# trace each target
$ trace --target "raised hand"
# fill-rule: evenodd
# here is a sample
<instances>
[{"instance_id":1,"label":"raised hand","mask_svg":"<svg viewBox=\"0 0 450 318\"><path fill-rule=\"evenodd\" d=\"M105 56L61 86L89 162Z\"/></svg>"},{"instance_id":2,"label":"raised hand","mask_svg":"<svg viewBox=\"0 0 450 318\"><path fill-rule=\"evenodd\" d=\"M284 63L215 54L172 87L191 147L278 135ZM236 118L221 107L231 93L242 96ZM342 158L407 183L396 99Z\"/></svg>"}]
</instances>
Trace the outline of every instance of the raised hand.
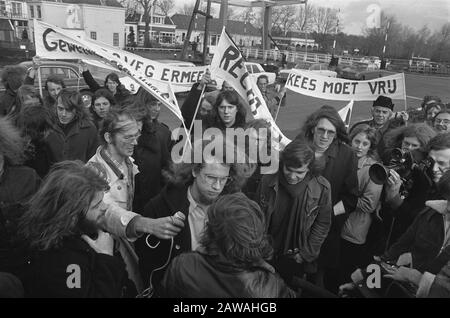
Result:
<instances>
[{"instance_id":1,"label":"raised hand","mask_svg":"<svg viewBox=\"0 0 450 318\"><path fill-rule=\"evenodd\" d=\"M98 230L98 235L97 239L93 240L88 236L84 234L82 236L83 239L88 243L90 247L100 254L106 254L112 256L113 256L114 242L114 240L110 234L101 230Z\"/></svg>"}]
</instances>

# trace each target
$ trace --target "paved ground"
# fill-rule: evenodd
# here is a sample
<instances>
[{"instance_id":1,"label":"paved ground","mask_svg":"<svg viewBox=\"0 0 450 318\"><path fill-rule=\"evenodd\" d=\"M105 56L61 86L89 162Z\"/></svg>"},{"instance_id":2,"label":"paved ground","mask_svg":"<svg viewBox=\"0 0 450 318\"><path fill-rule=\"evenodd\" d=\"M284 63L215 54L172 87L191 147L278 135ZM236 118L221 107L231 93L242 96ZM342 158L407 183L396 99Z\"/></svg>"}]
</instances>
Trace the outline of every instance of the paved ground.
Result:
<instances>
[{"instance_id":1,"label":"paved ground","mask_svg":"<svg viewBox=\"0 0 450 318\"><path fill-rule=\"evenodd\" d=\"M286 107L281 108L277 122L281 130L285 133L288 138L294 137L308 115L321 106L326 104L335 107L339 109L346 105L346 102L325 100L301 95L288 90L286 103ZM424 95L433 95L440 96L443 101L447 103L450 102L450 77L441 77L410 74L405 74L406 80L407 103L408 107L419 107ZM355 102L353 110L352 123L370 117L370 111L372 102ZM165 108L161 110L160 120L166 123L171 128L179 127L180 124L177 118ZM405 104L403 100L394 100L395 105L394 110L400 111L405 109Z\"/></svg>"}]
</instances>

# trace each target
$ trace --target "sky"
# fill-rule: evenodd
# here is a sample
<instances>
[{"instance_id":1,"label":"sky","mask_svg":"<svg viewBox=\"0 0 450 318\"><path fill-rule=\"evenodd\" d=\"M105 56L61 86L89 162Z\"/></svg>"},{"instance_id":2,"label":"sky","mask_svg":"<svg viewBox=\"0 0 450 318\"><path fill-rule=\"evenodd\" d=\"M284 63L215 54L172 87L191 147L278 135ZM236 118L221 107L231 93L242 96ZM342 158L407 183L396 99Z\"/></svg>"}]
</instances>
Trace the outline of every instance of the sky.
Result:
<instances>
[{"instance_id":1,"label":"sky","mask_svg":"<svg viewBox=\"0 0 450 318\"><path fill-rule=\"evenodd\" d=\"M367 23L371 23L370 17L379 8L389 14L394 15L400 23L407 25L417 30L423 27L425 24L433 31L439 30L443 24L450 21L450 0L310 0L307 2L314 5L333 8L340 9L340 18L344 33L351 34L360 35L363 28ZM187 2L195 3L195 0L175 0L175 8L181 8ZM243 9L237 7L233 7L235 11ZM219 12L219 5L212 4L217 7L216 11Z\"/></svg>"}]
</instances>

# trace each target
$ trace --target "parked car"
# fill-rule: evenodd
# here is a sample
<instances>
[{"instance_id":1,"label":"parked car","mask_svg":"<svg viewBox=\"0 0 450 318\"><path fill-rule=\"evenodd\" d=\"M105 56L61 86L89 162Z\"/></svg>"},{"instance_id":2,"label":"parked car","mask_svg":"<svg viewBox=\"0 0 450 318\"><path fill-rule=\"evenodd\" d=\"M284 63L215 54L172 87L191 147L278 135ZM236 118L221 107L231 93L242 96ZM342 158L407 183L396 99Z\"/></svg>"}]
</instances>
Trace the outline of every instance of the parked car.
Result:
<instances>
[{"instance_id":1,"label":"parked car","mask_svg":"<svg viewBox=\"0 0 450 318\"><path fill-rule=\"evenodd\" d=\"M278 76L280 69L277 65L273 64L263 63L261 63L262 68L263 66L264 71L268 72L272 72L276 74L276 76Z\"/></svg>"},{"instance_id":2,"label":"parked car","mask_svg":"<svg viewBox=\"0 0 450 318\"><path fill-rule=\"evenodd\" d=\"M354 80L359 80L361 79L360 74L361 72L366 71L369 69L367 68L368 64L366 63L358 62L354 62L353 64L342 69L340 73L342 78Z\"/></svg>"},{"instance_id":3,"label":"parked car","mask_svg":"<svg viewBox=\"0 0 450 318\"><path fill-rule=\"evenodd\" d=\"M318 63L314 64L308 63L302 62L304 63L299 63L294 66L293 69L306 70L314 72L324 76L336 78L337 76L337 72L330 70L327 63ZM288 76L291 71L291 69L283 69L285 70L280 70L279 74L278 79L279 82L284 83L287 81Z\"/></svg>"},{"instance_id":4,"label":"parked car","mask_svg":"<svg viewBox=\"0 0 450 318\"><path fill-rule=\"evenodd\" d=\"M45 82L50 75L55 75L61 77L64 81L66 88L73 90L78 90L82 93L90 90L83 77L78 63L72 62L53 60L42 60L39 70L41 81L41 86L44 91L45 87ZM111 69L103 68L94 66L91 70L91 72L94 78L99 84L103 84L107 74L111 72ZM18 64L18 65L23 67L28 72L33 66L33 61L26 61ZM122 73L116 71L119 75L120 81L131 91L133 91L129 86L127 87L126 83L128 76ZM38 72L36 72L34 85L39 92L39 77ZM4 86L0 86L0 91L4 90ZM138 85L130 79L131 80L130 84ZM136 87L135 92L138 92Z\"/></svg>"},{"instance_id":5,"label":"parked car","mask_svg":"<svg viewBox=\"0 0 450 318\"><path fill-rule=\"evenodd\" d=\"M268 84L270 85L275 83L277 75L273 72L266 72L263 68L259 63L247 62L245 62L245 66L250 75L251 78L256 82L258 77L263 74L267 75L268 79Z\"/></svg>"}]
</instances>

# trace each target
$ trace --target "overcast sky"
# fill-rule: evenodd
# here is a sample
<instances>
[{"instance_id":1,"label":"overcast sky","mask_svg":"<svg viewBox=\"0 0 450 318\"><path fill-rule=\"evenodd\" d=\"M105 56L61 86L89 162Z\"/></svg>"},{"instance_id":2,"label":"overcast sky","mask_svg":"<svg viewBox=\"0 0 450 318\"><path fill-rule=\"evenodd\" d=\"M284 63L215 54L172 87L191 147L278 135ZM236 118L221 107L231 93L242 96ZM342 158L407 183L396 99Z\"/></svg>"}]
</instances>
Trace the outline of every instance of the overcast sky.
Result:
<instances>
[{"instance_id":1,"label":"overcast sky","mask_svg":"<svg viewBox=\"0 0 450 318\"><path fill-rule=\"evenodd\" d=\"M383 11L396 16L399 22L418 30L426 24L433 31L437 30L445 23L450 21L450 0L309 0L308 2L312 4L339 9L344 32L350 34L360 34L363 27L366 23L366 19L369 17L370 13L366 11L371 4L379 6ZM195 0L175 0L176 7L181 7L187 2L195 3ZM234 7L235 10L243 10L240 8ZM217 9L217 13L220 11L217 3Z\"/></svg>"}]
</instances>

